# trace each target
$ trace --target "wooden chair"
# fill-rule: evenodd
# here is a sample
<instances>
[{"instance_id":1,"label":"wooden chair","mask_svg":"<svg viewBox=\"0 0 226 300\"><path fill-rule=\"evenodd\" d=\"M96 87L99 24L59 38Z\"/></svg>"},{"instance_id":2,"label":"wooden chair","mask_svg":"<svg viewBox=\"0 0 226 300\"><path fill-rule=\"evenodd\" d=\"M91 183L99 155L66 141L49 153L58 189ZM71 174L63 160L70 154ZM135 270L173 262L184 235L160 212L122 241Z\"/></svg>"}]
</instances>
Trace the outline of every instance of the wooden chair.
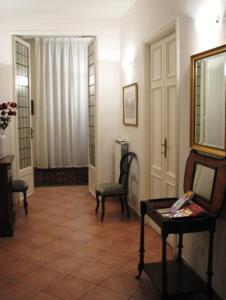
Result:
<instances>
[{"instance_id":1,"label":"wooden chair","mask_svg":"<svg viewBox=\"0 0 226 300\"><path fill-rule=\"evenodd\" d=\"M11 191L14 192L22 192L24 197L23 202L23 203L25 214L28 214L28 207L27 196L28 184L23 180L13 180L12 183Z\"/></svg>"},{"instance_id":2,"label":"wooden chair","mask_svg":"<svg viewBox=\"0 0 226 300\"><path fill-rule=\"evenodd\" d=\"M136 156L136 154L132 152L128 152L122 156L120 163L120 174L118 183L103 183L99 184L96 188L96 199L97 203L96 208L96 213L98 212L100 199L101 196L102 204L102 208L101 221L102 223L104 218L105 212L105 199L108 197L118 197L120 201L121 205L122 212L124 212L124 203L126 208L127 216L129 219L130 215L129 208L127 199L128 193L128 181L130 168L132 161Z\"/></svg>"}]
</instances>

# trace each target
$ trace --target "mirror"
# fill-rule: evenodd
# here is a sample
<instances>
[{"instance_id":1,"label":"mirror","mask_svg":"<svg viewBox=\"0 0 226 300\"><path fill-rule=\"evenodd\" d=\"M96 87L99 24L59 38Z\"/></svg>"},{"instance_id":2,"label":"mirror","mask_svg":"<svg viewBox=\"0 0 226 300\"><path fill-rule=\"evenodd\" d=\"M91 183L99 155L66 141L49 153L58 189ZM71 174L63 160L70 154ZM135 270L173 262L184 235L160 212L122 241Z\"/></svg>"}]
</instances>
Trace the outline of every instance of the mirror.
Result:
<instances>
[{"instance_id":1,"label":"mirror","mask_svg":"<svg viewBox=\"0 0 226 300\"><path fill-rule=\"evenodd\" d=\"M215 169L210 168L197 163L195 167L195 172L192 190L193 191L199 196L206 200L206 201L210 202L211 200L212 193L214 180L215 176Z\"/></svg>"},{"instance_id":2,"label":"mirror","mask_svg":"<svg viewBox=\"0 0 226 300\"><path fill-rule=\"evenodd\" d=\"M191 56L191 140L191 147L198 150L222 156L226 156L225 110L226 94L226 45Z\"/></svg>"}]
</instances>

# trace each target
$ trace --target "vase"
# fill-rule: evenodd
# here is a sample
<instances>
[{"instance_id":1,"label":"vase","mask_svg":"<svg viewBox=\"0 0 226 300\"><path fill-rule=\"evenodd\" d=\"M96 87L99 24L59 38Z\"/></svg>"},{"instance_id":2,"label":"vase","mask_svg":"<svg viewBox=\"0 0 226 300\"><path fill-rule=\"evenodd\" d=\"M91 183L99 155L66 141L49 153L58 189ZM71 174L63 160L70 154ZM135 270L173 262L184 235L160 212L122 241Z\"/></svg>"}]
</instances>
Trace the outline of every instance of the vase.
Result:
<instances>
[{"instance_id":1,"label":"vase","mask_svg":"<svg viewBox=\"0 0 226 300\"><path fill-rule=\"evenodd\" d=\"M0 159L6 155L6 143L5 139L6 137L4 133L0 133Z\"/></svg>"}]
</instances>

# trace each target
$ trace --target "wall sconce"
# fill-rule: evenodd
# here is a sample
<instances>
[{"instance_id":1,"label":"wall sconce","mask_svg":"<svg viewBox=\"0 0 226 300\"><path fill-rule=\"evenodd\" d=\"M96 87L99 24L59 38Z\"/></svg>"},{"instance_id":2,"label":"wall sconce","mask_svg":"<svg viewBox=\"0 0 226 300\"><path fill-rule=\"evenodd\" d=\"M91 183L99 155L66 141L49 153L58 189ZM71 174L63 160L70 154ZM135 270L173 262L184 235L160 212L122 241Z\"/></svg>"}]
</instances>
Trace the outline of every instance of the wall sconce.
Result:
<instances>
[{"instance_id":1,"label":"wall sconce","mask_svg":"<svg viewBox=\"0 0 226 300\"><path fill-rule=\"evenodd\" d=\"M126 69L134 67L133 66L133 60L131 59L129 60L125 62L124 61L124 65Z\"/></svg>"},{"instance_id":2,"label":"wall sconce","mask_svg":"<svg viewBox=\"0 0 226 300\"><path fill-rule=\"evenodd\" d=\"M221 20L220 16L217 16L216 20L216 24L218 24L222 21Z\"/></svg>"},{"instance_id":3,"label":"wall sconce","mask_svg":"<svg viewBox=\"0 0 226 300\"><path fill-rule=\"evenodd\" d=\"M226 21L226 17L223 17L218 15L216 18L216 24L221 24L225 22Z\"/></svg>"},{"instance_id":4,"label":"wall sconce","mask_svg":"<svg viewBox=\"0 0 226 300\"><path fill-rule=\"evenodd\" d=\"M122 64L122 67L125 73L125 75L128 81L130 81L132 79L134 63L135 52L133 47L131 46L127 48L125 52Z\"/></svg>"},{"instance_id":5,"label":"wall sconce","mask_svg":"<svg viewBox=\"0 0 226 300\"><path fill-rule=\"evenodd\" d=\"M222 8L221 8L219 3L217 3L214 1L209 0L201 7L196 19L195 23L197 31L201 34L209 36L208 35L216 33L221 27L223 22L225 18L222 14Z\"/></svg>"},{"instance_id":6,"label":"wall sconce","mask_svg":"<svg viewBox=\"0 0 226 300\"><path fill-rule=\"evenodd\" d=\"M134 63L134 57L135 53L134 48L130 47L128 47L125 52L123 60L122 66L125 71L127 71L127 70L132 68Z\"/></svg>"}]
</instances>

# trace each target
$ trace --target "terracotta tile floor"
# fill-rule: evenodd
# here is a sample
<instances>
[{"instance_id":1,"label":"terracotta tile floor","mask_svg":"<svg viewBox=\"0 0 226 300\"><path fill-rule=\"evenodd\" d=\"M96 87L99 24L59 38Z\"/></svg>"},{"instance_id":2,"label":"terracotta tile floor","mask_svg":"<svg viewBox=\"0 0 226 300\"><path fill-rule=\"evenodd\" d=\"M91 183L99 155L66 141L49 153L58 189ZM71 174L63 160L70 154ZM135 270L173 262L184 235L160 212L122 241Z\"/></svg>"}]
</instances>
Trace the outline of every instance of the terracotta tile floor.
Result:
<instances>
[{"instance_id":1,"label":"terracotta tile floor","mask_svg":"<svg viewBox=\"0 0 226 300\"><path fill-rule=\"evenodd\" d=\"M119 202L107 198L106 205L106 212L104 223L100 223L100 215L94 213L96 203L94 198L89 193L86 186L77 186L73 187L53 187L37 188L34 194L29 199L29 213L26 217L21 204L16 204L16 212L15 233L13 238L0 238L0 300L55 300L59 299L70 300L80 299L87 300L119 300L129 299L134 300L146 299L159 300L159 296L148 278L144 273L139 281L134 278L137 272L139 241L139 218L134 215L129 220L121 214ZM146 258L150 261L159 261L161 256L161 239L151 228L146 227ZM172 251L168 249L169 256Z\"/></svg>"}]
</instances>

